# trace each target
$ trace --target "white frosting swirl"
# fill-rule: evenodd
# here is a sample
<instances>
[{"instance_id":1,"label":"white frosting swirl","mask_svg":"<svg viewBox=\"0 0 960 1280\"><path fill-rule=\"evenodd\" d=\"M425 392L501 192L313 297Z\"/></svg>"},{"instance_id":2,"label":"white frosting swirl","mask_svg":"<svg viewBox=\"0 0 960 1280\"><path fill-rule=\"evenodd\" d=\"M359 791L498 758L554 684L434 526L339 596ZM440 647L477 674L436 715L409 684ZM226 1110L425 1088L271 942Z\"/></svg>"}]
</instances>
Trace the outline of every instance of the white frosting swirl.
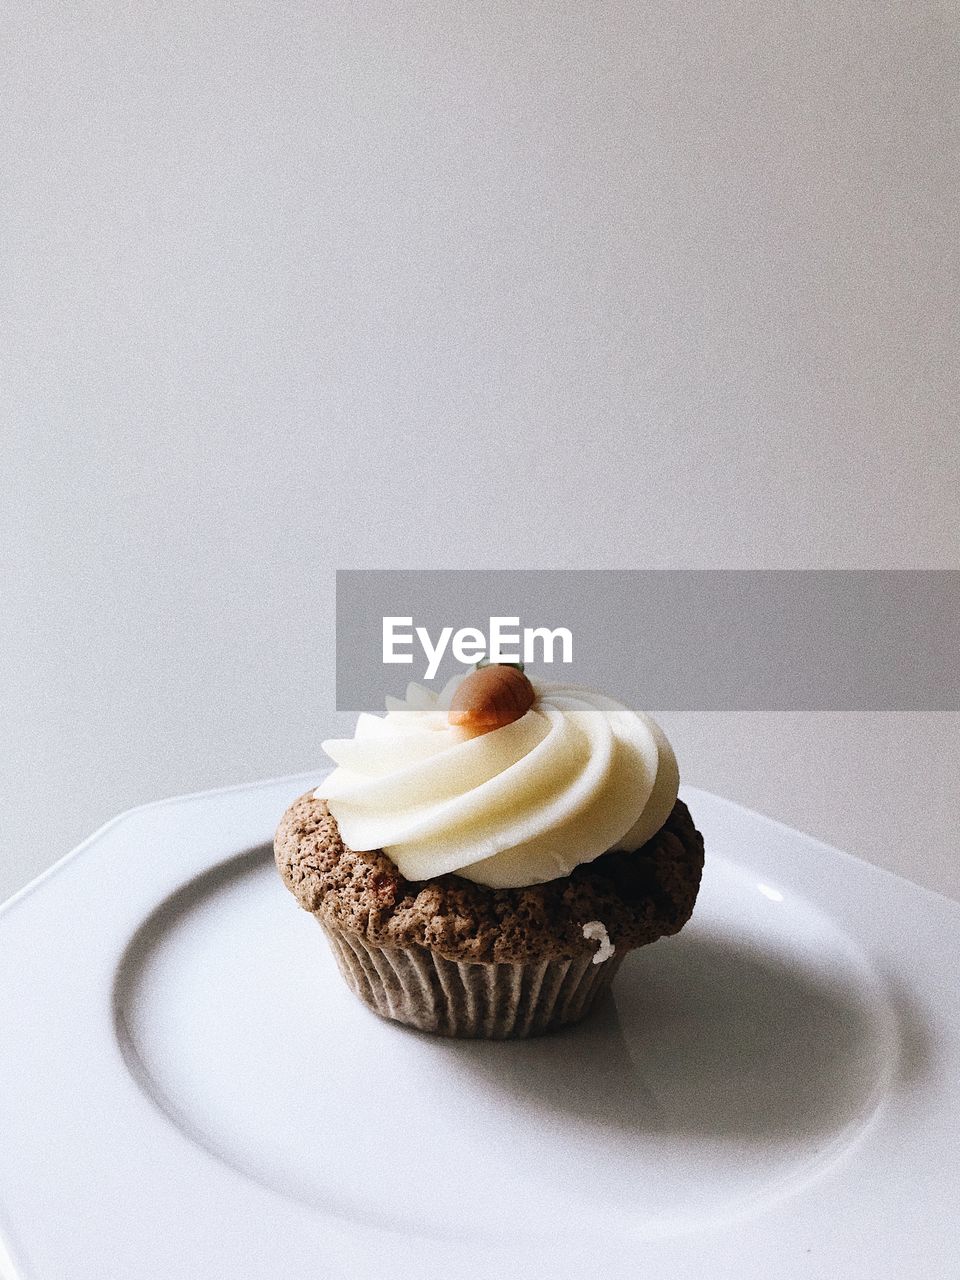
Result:
<instances>
[{"instance_id":1,"label":"white frosting swirl","mask_svg":"<svg viewBox=\"0 0 960 1280\"><path fill-rule=\"evenodd\" d=\"M360 715L353 738L325 740L322 747L338 766L314 793L326 801L347 846L357 851L382 849L406 878L417 881L452 872L486 886L504 888L536 884L565 875L612 849L637 850L663 825L676 800L679 778L675 756L660 727L650 718L590 690L568 685L535 685L537 700L521 719L482 735L448 724L447 709L459 676L438 695L411 683L405 700L388 698L386 716Z\"/></svg>"}]
</instances>

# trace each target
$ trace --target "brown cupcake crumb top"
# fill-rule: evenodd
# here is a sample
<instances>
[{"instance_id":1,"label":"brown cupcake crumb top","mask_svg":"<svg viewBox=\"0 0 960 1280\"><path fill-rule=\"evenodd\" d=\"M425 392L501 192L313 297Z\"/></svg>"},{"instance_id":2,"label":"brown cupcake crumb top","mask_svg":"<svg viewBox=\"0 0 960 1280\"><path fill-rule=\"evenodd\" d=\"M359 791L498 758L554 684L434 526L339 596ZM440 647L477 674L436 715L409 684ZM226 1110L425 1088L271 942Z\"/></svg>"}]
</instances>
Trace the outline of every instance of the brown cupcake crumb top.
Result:
<instances>
[{"instance_id":1,"label":"brown cupcake crumb top","mask_svg":"<svg viewBox=\"0 0 960 1280\"><path fill-rule=\"evenodd\" d=\"M421 882L407 881L383 851L357 852L346 847L327 805L309 792L294 802L282 817L275 839L275 855L280 874L302 907L320 919L384 947L423 946L454 962L516 962L532 959L567 959L597 950L597 939L583 935L584 924L601 921L617 954L677 932L690 917L699 886L703 864L703 842L684 803L678 800L665 824L638 852L612 852L577 867L570 876L525 888L491 889L452 873Z\"/></svg>"}]
</instances>

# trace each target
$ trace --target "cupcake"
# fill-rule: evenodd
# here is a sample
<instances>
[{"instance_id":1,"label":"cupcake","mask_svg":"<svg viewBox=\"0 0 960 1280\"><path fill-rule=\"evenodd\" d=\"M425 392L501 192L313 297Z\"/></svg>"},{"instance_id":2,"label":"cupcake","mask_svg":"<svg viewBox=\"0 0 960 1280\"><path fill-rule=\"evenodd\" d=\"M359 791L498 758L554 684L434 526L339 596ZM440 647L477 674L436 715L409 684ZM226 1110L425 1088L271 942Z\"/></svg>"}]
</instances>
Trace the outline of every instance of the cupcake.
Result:
<instances>
[{"instance_id":1,"label":"cupcake","mask_svg":"<svg viewBox=\"0 0 960 1280\"><path fill-rule=\"evenodd\" d=\"M328 740L322 746L337 766L318 788L295 801L282 817L274 842L278 869L300 905L317 917L349 988L376 1013L425 1031L447 1036L503 1038L540 1034L584 1018L611 983L626 953L682 929L693 911L703 864L703 841L678 793L677 760L660 727L651 719L589 689L534 683L517 667L485 666L436 693L410 684L405 700L387 698L387 715L360 714L353 738Z\"/></svg>"}]
</instances>

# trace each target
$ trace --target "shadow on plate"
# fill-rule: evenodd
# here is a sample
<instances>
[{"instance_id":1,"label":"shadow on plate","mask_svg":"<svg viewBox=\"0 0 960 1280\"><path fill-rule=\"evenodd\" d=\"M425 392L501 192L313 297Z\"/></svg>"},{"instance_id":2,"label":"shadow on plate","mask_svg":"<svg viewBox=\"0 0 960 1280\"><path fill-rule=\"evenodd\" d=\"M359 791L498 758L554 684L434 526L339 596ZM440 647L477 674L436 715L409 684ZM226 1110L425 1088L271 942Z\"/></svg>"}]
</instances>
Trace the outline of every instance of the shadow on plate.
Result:
<instances>
[{"instance_id":1,"label":"shadow on plate","mask_svg":"<svg viewBox=\"0 0 960 1280\"><path fill-rule=\"evenodd\" d=\"M813 1142L842 1130L874 1108L897 1067L897 1041L908 1038L913 1051L904 1059L913 1071L923 1070L923 1036L918 1025L903 1027L914 1019L904 1000L896 1010L856 972L826 976L791 964L751 945L692 931L635 953L626 960L611 993L585 1023L543 1039L504 1043L443 1041L442 1049L459 1071L474 1073L503 1094L505 1102L561 1113L564 1120L647 1133L682 1134L759 1143L775 1140Z\"/></svg>"}]
</instances>

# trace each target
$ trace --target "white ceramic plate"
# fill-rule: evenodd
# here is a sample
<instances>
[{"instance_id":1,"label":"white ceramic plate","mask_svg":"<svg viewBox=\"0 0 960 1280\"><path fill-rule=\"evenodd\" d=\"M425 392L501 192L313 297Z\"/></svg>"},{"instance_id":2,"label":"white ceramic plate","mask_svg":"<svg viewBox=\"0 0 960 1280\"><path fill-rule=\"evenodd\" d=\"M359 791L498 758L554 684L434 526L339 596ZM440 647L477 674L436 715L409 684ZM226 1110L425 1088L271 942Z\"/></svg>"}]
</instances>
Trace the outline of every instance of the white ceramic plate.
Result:
<instances>
[{"instance_id":1,"label":"white ceramic plate","mask_svg":"<svg viewBox=\"0 0 960 1280\"><path fill-rule=\"evenodd\" d=\"M274 870L269 843L282 809L320 774L175 799L122 814L3 909L0 922L0 1224L7 1271L18 1280L292 1280L493 1276L787 1279L799 1277L956 1279L960 1227L960 907L729 802L689 788L684 793L707 842L707 869L694 919L681 935L630 955L604 1008L586 1024L543 1040L513 1043L447 1042L382 1022L347 993L315 922L299 909Z\"/></svg>"}]
</instances>

